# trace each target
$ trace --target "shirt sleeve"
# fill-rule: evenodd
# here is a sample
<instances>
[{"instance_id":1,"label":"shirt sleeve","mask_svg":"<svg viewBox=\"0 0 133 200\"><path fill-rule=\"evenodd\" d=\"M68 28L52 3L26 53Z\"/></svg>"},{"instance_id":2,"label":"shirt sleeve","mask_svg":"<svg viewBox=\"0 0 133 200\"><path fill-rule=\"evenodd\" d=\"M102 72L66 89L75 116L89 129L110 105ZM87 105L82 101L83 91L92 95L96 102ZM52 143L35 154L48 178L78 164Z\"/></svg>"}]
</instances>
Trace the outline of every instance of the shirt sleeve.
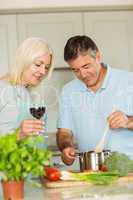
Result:
<instances>
[{"instance_id":1,"label":"shirt sleeve","mask_svg":"<svg viewBox=\"0 0 133 200\"><path fill-rule=\"evenodd\" d=\"M0 111L4 109L4 107L8 104L9 98L9 96L7 92L8 88L4 87L0 87Z\"/></svg>"},{"instance_id":2,"label":"shirt sleeve","mask_svg":"<svg viewBox=\"0 0 133 200\"><path fill-rule=\"evenodd\" d=\"M60 98L59 103L59 110L57 124L57 128L64 128L68 129L72 131L72 115L70 103L70 99L68 94L65 94L67 93L63 91Z\"/></svg>"},{"instance_id":3,"label":"shirt sleeve","mask_svg":"<svg viewBox=\"0 0 133 200\"><path fill-rule=\"evenodd\" d=\"M0 87L0 134L5 134L10 132L13 131L13 130L15 126L16 118L17 120L18 111L14 97L13 88L11 86L7 85L3 85L5 84L1 85L4 87Z\"/></svg>"},{"instance_id":4,"label":"shirt sleeve","mask_svg":"<svg viewBox=\"0 0 133 200\"><path fill-rule=\"evenodd\" d=\"M132 116L133 116L133 81L132 82L132 86L131 84L128 88L127 97L127 105L128 111L127 115Z\"/></svg>"}]
</instances>

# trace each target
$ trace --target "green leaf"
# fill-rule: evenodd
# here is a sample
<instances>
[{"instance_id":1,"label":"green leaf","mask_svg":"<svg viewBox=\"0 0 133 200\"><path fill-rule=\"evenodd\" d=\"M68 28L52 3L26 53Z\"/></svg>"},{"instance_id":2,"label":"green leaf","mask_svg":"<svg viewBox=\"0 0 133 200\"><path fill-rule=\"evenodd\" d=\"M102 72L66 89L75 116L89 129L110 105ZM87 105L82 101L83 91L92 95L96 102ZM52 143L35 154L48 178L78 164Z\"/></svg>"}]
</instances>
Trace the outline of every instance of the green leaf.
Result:
<instances>
[{"instance_id":1,"label":"green leaf","mask_svg":"<svg viewBox=\"0 0 133 200\"><path fill-rule=\"evenodd\" d=\"M12 152L12 154L10 154L9 161L14 164L16 164L17 160L18 162L19 156L18 152L14 151L16 152Z\"/></svg>"},{"instance_id":2,"label":"green leaf","mask_svg":"<svg viewBox=\"0 0 133 200\"><path fill-rule=\"evenodd\" d=\"M9 134L2 136L0 136L0 171L3 175L3 179L12 180L17 180L24 179L28 177L28 175L32 173L33 175L38 176L43 175L44 171L44 165L48 165L50 161L49 161L52 155L53 154L46 149L39 148L39 144L40 144L45 141L44 140L43 136L29 137L19 140L18 141L17 136L19 129L18 129L13 132Z\"/></svg>"}]
</instances>

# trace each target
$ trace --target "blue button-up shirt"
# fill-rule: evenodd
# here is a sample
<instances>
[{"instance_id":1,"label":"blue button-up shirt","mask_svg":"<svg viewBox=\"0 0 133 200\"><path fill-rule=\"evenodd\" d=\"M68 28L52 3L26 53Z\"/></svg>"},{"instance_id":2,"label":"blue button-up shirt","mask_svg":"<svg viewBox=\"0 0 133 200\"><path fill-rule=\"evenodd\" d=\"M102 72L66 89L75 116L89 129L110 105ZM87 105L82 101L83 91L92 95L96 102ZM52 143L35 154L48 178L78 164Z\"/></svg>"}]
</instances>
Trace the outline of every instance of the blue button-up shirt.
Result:
<instances>
[{"instance_id":1,"label":"blue button-up shirt","mask_svg":"<svg viewBox=\"0 0 133 200\"><path fill-rule=\"evenodd\" d=\"M96 146L99 142L102 137L104 131L107 123L107 117L111 114L113 109L122 111L129 116L133 116L133 73L125 71L114 69L106 65L107 69L107 73L101 88L96 92L94 92L88 88L86 86L82 81L76 79L66 84L63 89L61 96L59 107L59 111L58 128L65 128L71 130L78 142L80 152L81 151L85 151L94 150ZM105 149L109 149L112 151L117 151L125 153L133 159L133 131L126 129L119 128L114 130L109 130L106 137Z\"/></svg>"}]
</instances>

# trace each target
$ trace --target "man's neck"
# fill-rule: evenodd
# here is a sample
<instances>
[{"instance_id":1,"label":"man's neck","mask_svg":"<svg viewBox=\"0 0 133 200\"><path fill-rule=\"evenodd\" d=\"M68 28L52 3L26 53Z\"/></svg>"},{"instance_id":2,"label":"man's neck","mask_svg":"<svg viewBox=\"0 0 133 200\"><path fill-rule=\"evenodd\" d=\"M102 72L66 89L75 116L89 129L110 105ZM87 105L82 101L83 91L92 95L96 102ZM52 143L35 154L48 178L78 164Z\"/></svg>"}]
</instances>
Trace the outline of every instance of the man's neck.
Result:
<instances>
[{"instance_id":1,"label":"man's neck","mask_svg":"<svg viewBox=\"0 0 133 200\"><path fill-rule=\"evenodd\" d=\"M103 83L105 76L106 76L107 68L106 68L102 66L101 65L101 69L96 83L94 83L96 84L91 87L88 87L94 92L95 92L100 89Z\"/></svg>"}]
</instances>

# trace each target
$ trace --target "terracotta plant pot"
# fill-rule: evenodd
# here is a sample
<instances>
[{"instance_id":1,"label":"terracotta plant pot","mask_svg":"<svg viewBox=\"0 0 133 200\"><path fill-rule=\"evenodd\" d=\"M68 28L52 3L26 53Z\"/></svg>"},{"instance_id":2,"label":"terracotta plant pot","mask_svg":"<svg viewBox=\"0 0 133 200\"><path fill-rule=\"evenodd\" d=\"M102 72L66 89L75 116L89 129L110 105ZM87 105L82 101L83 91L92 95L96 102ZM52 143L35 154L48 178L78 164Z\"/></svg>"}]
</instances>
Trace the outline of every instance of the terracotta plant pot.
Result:
<instances>
[{"instance_id":1,"label":"terracotta plant pot","mask_svg":"<svg viewBox=\"0 0 133 200\"><path fill-rule=\"evenodd\" d=\"M3 199L6 200L23 200L24 198L24 181L2 181L3 193Z\"/></svg>"}]
</instances>

